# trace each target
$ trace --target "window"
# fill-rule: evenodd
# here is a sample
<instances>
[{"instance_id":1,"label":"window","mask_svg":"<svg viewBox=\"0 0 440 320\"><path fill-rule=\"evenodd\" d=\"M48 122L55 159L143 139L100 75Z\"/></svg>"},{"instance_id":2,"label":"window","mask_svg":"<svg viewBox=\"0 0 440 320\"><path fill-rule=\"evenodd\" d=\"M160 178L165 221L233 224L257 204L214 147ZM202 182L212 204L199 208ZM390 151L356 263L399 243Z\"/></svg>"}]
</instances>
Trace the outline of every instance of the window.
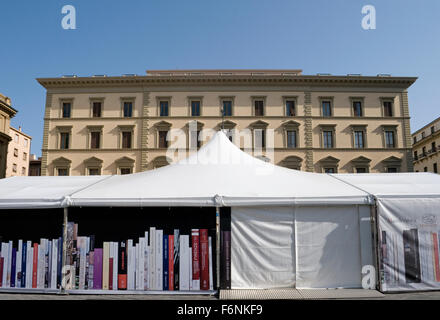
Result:
<instances>
[{"instance_id":1,"label":"window","mask_svg":"<svg viewBox=\"0 0 440 320\"><path fill-rule=\"evenodd\" d=\"M356 117L361 117L363 116L362 103L361 101L353 101L353 115Z\"/></svg>"},{"instance_id":2,"label":"window","mask_svg":"<svg viewBox=\"0 0 440 320\"><path fill-rule=\"evenodd\" d=\"M386 148L394 148L395 146L395 144L394 131L385 131L385 140Z\"/></svg>"},{"instance_id":3,"label":"window","mask_svg":"<svg viewBox=\"0 0 440 320\"><path fill-rule=\"evenodd\" d=\"M94 117L101 117L101 109L102 103L100 102L93 102L93 106L92 115Z\"/></svg>"},{"instance_id":4,"label":"window","mask_svg":"<svg viewBox=\"0 0 440 320\"><path fill-rule=\"evenodd\" d=\"M286 100L286 116L290 117L291 116L295 116L295 101L291 100Z\"/></svg>"},{"instance_id":5,"label":"window","mask_svg":"<svg viewBox=\"0 0 440 320\"><path fill-rule=\"evenodd\" d=\"M27 153L25 152L23 152L23 160L26 161L27 159Z\"/></svg>"},{"instance_id":6,"label":"window","mask_svg":"<svg viewBox=\"0 0 440 320\"><path fill-rule=\"evenodd\" d=\"M332 167L328 167L324 168L324 173L326 173L331 174L336 173L336 169Z\"/></svg>"},{"instance_id":7,"label":"window","mask_svg":"<svg viewBox=\"0 0 440 320\"><path fill-rule=\"evenodd\" d=\"M71 103L69 102L63 102L62 105L62 117L65 118L70 118L71 116Z\"/></svg>"},{"instance_id":8,"label":"window","mask_svg":"<svg viewBox=\"0 0 440 320\"><path fill-rule=\"evenodd\" d=\"M430 131L431 129L431 134L434 134L435 130L434 126L431 126Z\"/></svg>"},{"instance_id":9,"label":"window","mask_svg":"<svg viewBox=\"0 0 440 320\"><path fill-rule=\"evenodd\" d=\"M266 147L266 134L265 129L256 129L254 130L255 140L255 149L261 149Z\"/></svg>"},{"instance_id":10,"label":"window","mask_svg":"<svg viewBox=\"0 0 440 320\"><path fill-rule=\"evenodd\" d=\"M437 164L438 163L434 163L433 166L433 171L434 173L438 173Z\"/></svg>"},{"instance_id":11,"label":"window","mask_svg":"<svg viewBox=\"0 0 440 320\"><path fill-rule=\"evenodd\" d=\"M17 157L18 157L18 149L16 148L14 148L14 156Z\"/></svg>"},{"instance_id":12,"label":"window","mask_svg":"<svg viewBox=\"0 0 440 320\"><path fill-rule=\"evenodd\" d=\"M223 110L223 116L232 116L232 101L230 100L223 100L222 104L223 104L222 112Z\"/></svg>"},{"instance_id":13,"label":"window","mask_svg":"<svg viewBox=\"0 0 440 320\"><path fill-rule=\"evenodd\" d=\"M200 103L201 105L200 101L192 100L191 103L191 116L200 116Z\"/></svg>"},{"instance_id":14,"label":"window","mask_svg":"<svg viewBox=\"0 0 440 320\"><path fill-rule=\"evenodd\" d=\"M421 135L422 139L426 138L425 137L425 132L422 132Z\"/></svg>"},{"instance_id":15,"label":"window","mask_svg":"<svg viewBox=\"0 0 440 320\"><path fill-rule=\"evenodd\" d=\"M160 112L160 116L169 116L169 106L168 101L161 101L159 102Z\"/></svg>"},{"instance_id":16,"label":"window","mask_svg":"<svg viewBox=\"0 0 440 320\"><path fill-rule=\"evenodd\" d=\"M167 137L168 131L160 131L158 132L159 136L159 148L168 148L168 144Z\"/></svg>"},{"instance_id":17,"label":"window","mask_svg":"<svg viewBox=\"0 0 440 320\"><path fill-rule=\"evenodd\" d=\"M101 133L99 132L91 132L91 141L90 148L93 149L99 149L100 147L100 141Z\"/></svg>"},{"instance_id":18,"label":"window","mask_svg":"<svg viewBox=\"0 0 440 320\"><path fill-rule=\"evenodd\" d=\"M132 146L132 132L130 131L123 131L122 134L122 148L131 148Z\"/></svg>"},{"instance_id":19,"label":"window","mask_svg":"<svg viewBox=\"0 0 440 320\"><path fill-rule=\"evenodd\" d=\"M417 160L418 160L418 152L416 151L414 151L414 159Z\"/></svg>"},{"instance_id":20,"label":"window","mask_svg":"<svg viewBox=\"0 0 440 320\"><path fill-rule=\"evenodd\" d=\"M354 147L357 148L364 148L364 132L362 131L354 131Z\"/></svg>"},{"instance_id":21,"label":"window","mask_svg":"<svg viewBox=\"0 0 440 320\"><path fill-rule=\"evenodd\" d=\"M427 172L428 170L428 168L426 167L424 167L424 172Z\"/></svg>"},{"instance_id":22,"label":"window","mask_svg":"<svg viewBox=\"0 0 440 320\"><path fill-rule=\"evenodd\" d=\"M392 117L393 115L393 109L392 107L393 105L391 101L384 101L383 104L384 116L387 117Z\"/></svg>"},{"instance_id":23,"label":"window","mask_svg":"<svg viewBox=\"0 0 440 320\"><path fill-rule=\"evenodd\" d=\"M333 148L333 132L331 131L323 131L323 147L326 148Z\"/></svg>"},{"instance_id":24,"label":"window","mask_svg":"<svg viewBox=\"0 0 440 320\"><path fill-rule=\"evenodd\" d=\"M89 168L89 174L90 176L95 175L100 175L100 169L98 168Z\"/></svg>"},{"instance_id":25,"label":"window","mask_svg":"<svg viewBox=\"0 0 440 320\"><path fill-rule=\"evenodd\" d=\"M23 141L25 147L29 146L28 145L28 139L24 139L24 143Z\"/></svg>"},{"instance_id":26,"label":"window","mask_svg":"<svg viewBox=\"0 0 440 320\"><path fill-rule=\"evenodd\" d=\"M432 142L431 145L431 152L436 152L436 147L435 142Z\"/></svg>"},{"instance_id":27,"label":"window","mask_svg":"<svg viewBox=\"0 0 440 320\"><path fill-rule=\"evenodd\" d=\"M425 156L426 156L427 152L426 154L426 147L424 147L426 146L422 147L422 155Z\"/></svg>"},{"instance_id":28,"label":"window","mask_svg":"<svg viewBox=\"0 0 440 320\"><path fill-rule=\"evenodd\" d=\"M291 130L287 130L289 131L286 131L287 135L287 147L290 148L296 148L296 131Z\"/></svg>"},{"instance_id":29,"label":"window","mask_svg":"<svg viewBox=\"0 0 440 320\"><path fill-rule=\"evenodd\" d=\"M15 134L14 140L17 144L19 141L19 135L17 134Z\"/></svg>"},{"instance_id":30,"label":"window","mask_svg":"<svg viewBox=\"0 0 440 320\"><path fill-rule=\"evenodd\" d=\"M12 167L13 172L17 172L17 164L14 163Z\"/></svg>"},{"instance_id":31,"label":"window","mask_svg":"<svg viewBox=\"0 0 440 320\"><path fill-rule=\"evenodd\" d=\"M120 173L121 175L130 174L132 173L132 169L130 168L120 168Z\"/></svg>"},{"instance_id":32,"label":"window","mask_svg":"<svg viewBox=\"0 0 440 320\"><path fill-rule=\"evenodd\" d=\"M24 167L22 167L22 172L21 173L24 177L26 174L26 168Z\"/></svg>"},{"instance_id":33,"label":"window","mask_svg":"<svg viewBox=\"0 0 440 320\"><path fill-rule=\"evenodd\" d=\"M59 176L66 176L70 175L68 173L68 169L66 168L57 168L58 177Z\"/></svg>"},{"instance_id":34,"label":"window","mask_svg":"<svg viewBox=\"0 0 440 320\"><path fill-rule=\"evenodd\" d=\"M321 102L322 104L322 114L324 117L328 117L332 116L331 101L325 100Z\"/></svg>"},{"instance_id":35,"label":"window","mask_svg":"<svg viewBox=\"0 0 440 320\"><path fill-rule=\"evenodd\" d=\"M414 145L417 141L417 137L415 137L417 136L413 137L413 143Z\"/></svg>"},{"instance_id":36,"label":"window","mask_svg":"<svg viewBox=\"0 0 440 320\"><path fill-rule=\"evenodd\" d=\"M263 116L264 114L264 101L262 100L255 100L254 103L254 115L257 116Z\"/></svg>"},{"instance_id":37,"label":"window","mask_svg":"<svg viewBox=\"0 0 440 320\"><path fill-rule=\"evenodd\" d=\"M356 173L367 173L367 169L364 167L356 167Z\"/></svg>"},{"instance_id":38,"label":"window","mask_svg":"<svg viewBox=\"0 0 440 320\"><path fill-rule=\"evenodd\" d=\"M123 117L132 117L133 107L133 103L131 102L124 102L123 105Z\"/></svg>"},{"instance_id":39,"label":"window","mask_svg":"<svg viewBox=\"0 0 440 320\"><path fill-rule=\"evenodd\" d=\"M60 135L60 149L69 149L69 133L65 132L61 132Z\"/></svg>"}]
</instances>

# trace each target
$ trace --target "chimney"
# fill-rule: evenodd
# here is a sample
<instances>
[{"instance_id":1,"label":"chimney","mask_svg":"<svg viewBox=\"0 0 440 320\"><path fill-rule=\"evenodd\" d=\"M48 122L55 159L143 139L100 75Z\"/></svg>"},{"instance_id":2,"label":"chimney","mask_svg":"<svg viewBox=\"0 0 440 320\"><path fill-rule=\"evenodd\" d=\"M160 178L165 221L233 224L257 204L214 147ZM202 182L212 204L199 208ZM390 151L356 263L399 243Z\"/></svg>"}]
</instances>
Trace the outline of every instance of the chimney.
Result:
<instances>
[{"instance_id":1,"label":"chimney","mask_svg":"<svg viewBox=\"0 0 440 320\"><path fill-rule=\"evenodd\" d=\"M21 132L22 131L22 127L20 125L19 127L19 131Z\"/></svg>"}]
</instances>

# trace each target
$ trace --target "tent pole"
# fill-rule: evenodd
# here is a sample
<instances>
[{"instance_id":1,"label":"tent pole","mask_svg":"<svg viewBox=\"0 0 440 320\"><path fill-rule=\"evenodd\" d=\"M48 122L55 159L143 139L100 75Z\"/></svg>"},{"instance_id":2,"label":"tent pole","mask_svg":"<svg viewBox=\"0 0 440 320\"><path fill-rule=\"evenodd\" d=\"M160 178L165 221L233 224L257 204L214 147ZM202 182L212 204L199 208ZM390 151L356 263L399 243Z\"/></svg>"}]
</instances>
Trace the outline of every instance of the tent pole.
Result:
<instances>
[{"instance_id":1,"label":"tent pole","mask_svg":"<svg viewBox=\"0 0 440 320\"><path fill-rule=\"evenodd\" d=\"M61 289L61 293L65 294L66 286L66 277L67 269L66 271L67 253L67 235L68 215L68 207L64 208L63 229L63 244L62 265L62 274Z\"/></svg>"},{"instance_id":2,"label":"tent pole","mask_svg":"<svg viewBox=\"0 0 440 320\"><path fill-rule=\"evenodd\" d=\"M378 198L374 197L374 206L371 208L373 220L373 231L373 240L374 238L373 245L374 245L373 249L375 253L374 257L375 259L375 267L377 271L376 274L376 286L380 292L382 290L381 275L382 270L381 269L381 255L380 251L381 249L379 229L379 221L377 203L377 199Z\"/></svg>"},{"instance_id":3,"label":"tent pole","mask_svg":"<svg viewBox=\"0 0 440 320\"><path fill-rule=\"evenodd\" d=\"M216 209L216 282L218 290L220 289L220 207L217 206Z\"/></svg>"}]
</instances>

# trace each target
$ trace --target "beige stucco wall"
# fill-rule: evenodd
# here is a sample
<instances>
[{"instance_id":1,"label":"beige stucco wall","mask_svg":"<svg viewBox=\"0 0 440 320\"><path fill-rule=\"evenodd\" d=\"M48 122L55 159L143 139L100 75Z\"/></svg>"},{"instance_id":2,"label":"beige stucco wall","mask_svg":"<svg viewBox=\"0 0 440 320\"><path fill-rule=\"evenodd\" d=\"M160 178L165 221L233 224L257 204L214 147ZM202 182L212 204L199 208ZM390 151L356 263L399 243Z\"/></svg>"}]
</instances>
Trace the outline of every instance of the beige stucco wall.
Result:
<instances>
[{"instance_id":1,"label":"beige stucco wall","mask_svg":"<svg viewBox=\"0 0 440 320\"><path fill-rule=\"evenodd\" d=\"M417 160L414 156L414 171L421 172L427 171L428 172L435 172L434 164L437 164L437 173L439 173L440 167L440 118L427 125L416 132L412 135L413 143L413 155L416 150L417 154ZM434 143L436 148L435 150L432 150L432 143ZM423 147L425 147L426 152L424 156L423 152ZM433 134L430 127L434 127L434 132ZM416 142L414 144L414 138L416 138ZM422 137L422 132L424 133L424 137Z\"/></svg>"},{"instance_id":2,"label":"beige stucco wall","mask_svg":"<svg viewBox=\"0 0 440 320\"><path fill-rule=\"evenodd\" d=\"M30 155L31 137L16 129L10 126L9 134L12 139L9 143L8 150L6 172L6 177L17 176L27 176L29 172L29 161ZM14 171L14 164L16 167L16 171ZM15 154L15 148L18 151Z\"/></svg>"}]
</instances>

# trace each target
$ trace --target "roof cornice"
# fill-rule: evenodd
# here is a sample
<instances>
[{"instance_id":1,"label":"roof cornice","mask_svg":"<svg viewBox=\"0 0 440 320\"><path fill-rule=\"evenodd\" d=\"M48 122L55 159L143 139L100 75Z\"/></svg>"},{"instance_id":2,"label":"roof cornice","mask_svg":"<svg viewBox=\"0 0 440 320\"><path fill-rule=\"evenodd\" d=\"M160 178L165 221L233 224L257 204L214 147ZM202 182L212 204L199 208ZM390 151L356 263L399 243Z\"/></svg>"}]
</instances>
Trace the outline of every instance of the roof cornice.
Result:
<instances>
[{"instance_id":1,"label":"roof cornice","mask_svg":"<svg viewBox=\"0 0 440 320\"><path fill-rule=\"evenodd\" d=\"M266 85L271 84L276 85L331 86L346 86L395 87L406 89L416 81L418 77L389 77L367 76L328 76L306 75L287 76L279 75L272 76L268 75L241 75L236 75L221 76L203 75L176 75L166 76L162 75L132 76L102 77L36 78L38 82L47 89L51 88L70 87L113 86L156 86L179 85Z\"/></svg>"}]
</instances>

